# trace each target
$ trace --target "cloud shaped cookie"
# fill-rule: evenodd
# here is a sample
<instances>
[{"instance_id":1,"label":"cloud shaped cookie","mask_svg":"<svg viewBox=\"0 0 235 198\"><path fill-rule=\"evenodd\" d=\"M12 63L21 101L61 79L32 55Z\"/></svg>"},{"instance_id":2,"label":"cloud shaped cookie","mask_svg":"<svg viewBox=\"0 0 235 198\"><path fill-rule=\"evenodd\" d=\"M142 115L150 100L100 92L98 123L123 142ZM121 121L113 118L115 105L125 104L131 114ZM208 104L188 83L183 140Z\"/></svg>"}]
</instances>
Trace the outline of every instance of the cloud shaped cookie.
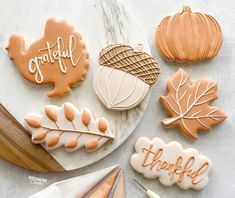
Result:
<instances>
[{"instance_id":1,"label":"cloud shaped cookie","mask_svg":"<svg viewBox=\"0 0 235 198\"><path fill-rule=\"evenodd\" d=\"M140 137L135 144L135 148L136 152L131 157L130 162L133 168L138 172L144 175L144 177L152 179L159 178L160 183L166 186L170 186L176 184L181 188L185 190L191 188L196 190L200 190L206 186L209 180L208 175L211 169L212 165L211 161L205 156L201 154L195 149L192 148L184 149L180 143L173 141L167 144L164 143L164 141L156 137L151 140L146 137Z\"/></svg>"}]
</instances>

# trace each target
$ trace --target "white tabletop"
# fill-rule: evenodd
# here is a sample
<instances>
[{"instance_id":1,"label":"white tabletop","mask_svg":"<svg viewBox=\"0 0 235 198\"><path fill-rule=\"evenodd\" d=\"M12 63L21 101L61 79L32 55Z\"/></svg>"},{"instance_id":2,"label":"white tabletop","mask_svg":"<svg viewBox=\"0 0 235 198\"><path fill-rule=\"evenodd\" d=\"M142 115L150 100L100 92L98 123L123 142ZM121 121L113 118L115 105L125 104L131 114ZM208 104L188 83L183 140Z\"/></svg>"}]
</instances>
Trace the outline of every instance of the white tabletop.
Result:
<instances>
[{"instance_id":1,"label":"white tabletop","mask_svg":"<svg viewBox=\"0 0 235 198\"><path fill-rule=\"evenodd\" d=\"M153 88L149 104L144 116L141 122L133 134L125 143L107 157L96 163L88 167L66 173L48 174L42 174L29 171L18 168L0 159L0 197L16 197L21 198L26 197L56 181L90 172L110 166L119 163L126 174L127 197L144 197L143 192L132 183L127 175L133 175L148 188L154 190L163 198L209 198L232 197L235 192L235 143L234 145L235 137L235 105L234 101L235 93L233 92L235 89L235 58L234 54L235 34L235 23L233 22L235 9L235 5L232 0L206 0L191 1L177 0L179 1L166 0L162 1L158 0L124 0L125 4L135 15L140 24L143 28L148 38L153 56L156 58L161 67L162 73L160 78ZM201 77L217 81L219 88L218 92L219 98L213 103L222 109L229 117L224 123L214 128L210 133L204 134L199 134L199 140L195 142L191 142L181 135L177 129L166 129L161 126L160 120L166 117L166 115L160 104L159 99L160 94L164 94L167 80L181 65L164 61L157 52L154 45L154 35L156 27L163 17L179 11L184 4L189 4L193 11L199 11L210 14L218 20L222 28L224 40L222 47L217 57L210 61L183 67L190 74L193 79ZM209 183L204 190L197 192L192 190L184 191L177 186L167 187L162 186L157 180L148 180L133 171L129 164L129 158L133 150L133 146L137 138L146 135L150 138L156 136L160 137L166 142L174 140L179 141L186 148L193 147L199 150L199 152L209 157L213 164L213 169L210 175L210 179ZM33 181L28 179L28 176L36 176L42 178L46 178L47 182L43 185L29 184ZM0 14L0 22L7 19ZM2 7L4 4L4 0L0 0ZM33 25L33 16L29 16L32 20ZM66 1L60 0L60 4Z\"/></svg>"}]
</instances>

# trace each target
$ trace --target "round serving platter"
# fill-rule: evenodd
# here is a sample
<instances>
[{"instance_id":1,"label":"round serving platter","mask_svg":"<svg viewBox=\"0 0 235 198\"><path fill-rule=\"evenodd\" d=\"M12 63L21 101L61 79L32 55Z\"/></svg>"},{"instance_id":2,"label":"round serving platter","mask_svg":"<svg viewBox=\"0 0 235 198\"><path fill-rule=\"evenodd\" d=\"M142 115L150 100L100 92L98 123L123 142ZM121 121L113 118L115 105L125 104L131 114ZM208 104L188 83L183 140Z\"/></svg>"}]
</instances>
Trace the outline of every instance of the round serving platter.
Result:
<instances>
[{"instance_id":1,"label":"round serving platter","mask_svg":"<svg viewBox=\"0 0 235 198\"><path fill-rule=\"evenodd\" d=\"M123 143L133 132L143 115L149 100L150 92L140 105L128 111L112 111L105 109L96 96L93 89L93 75L99 65L98 60L100 50L110 44L121 43L132 45L142 44L144 52L150 53L150 49L146 38L137 21L124 5L117 0L108 1L106 0L75 0L62 4L45 0L38 2L24 0L22 1L5 2L5 10L12 10L5 13L6 20L0 24L2 35L0 42L0 73L3 74L1 78L0 89L1 92L0 101L3 106L1 112L1 123L4 124L6 130L1 129L0 144L0 153L1 157L19 166L30 169L39 171L48 172L67 171L83 167L91 164L101 159L109 154ZM46 93L53 88L50 86L38 86L29 82L22 77L14 64L8 57L5 47L7 46L10 35L16 32L23 34L28 45L42 36L44 29L45 22L49 17L53 17L65 20L75 27L78 32L80 32L85 43L90 58L88 75L83 83L77 87L73 88L71 94L62 98L48 98ZM83 149L70 153L61 148L49 152L45 151L41 145L33 145L27 132L21 127L19 123L23 124L25 116L29 113L41 113L44 106L49 104L60 105L67 101L71 102L79 109L90 108L96 117L104 117L109 121L112 133L116 136L115 140L109 142L96 151L88 153ZM11 118L8 112L16 119ZM33 23L31 17L34 18ZM24 9L27 7L31 9Z\"/></svg>"}]
</instances>

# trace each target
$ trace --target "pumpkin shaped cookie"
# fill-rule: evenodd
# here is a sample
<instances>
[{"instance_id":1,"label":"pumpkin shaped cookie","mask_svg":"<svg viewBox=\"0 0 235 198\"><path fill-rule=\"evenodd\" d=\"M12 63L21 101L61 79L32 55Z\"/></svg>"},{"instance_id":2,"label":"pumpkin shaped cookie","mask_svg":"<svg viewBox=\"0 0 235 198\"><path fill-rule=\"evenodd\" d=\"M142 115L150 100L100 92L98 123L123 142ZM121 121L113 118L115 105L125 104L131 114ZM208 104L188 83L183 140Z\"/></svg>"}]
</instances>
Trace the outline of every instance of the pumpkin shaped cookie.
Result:
<instances>
[{"instance_id":1,"label":"pumpkin shaped cookie","mask_svg":"<svg viewBox=\"0 0 235 198\"><path fill-rule=\"evenodd\" d=\"M162 56L169 61L184 62L188 63L201 61L206 60L212 58L217 55L221 47L222 43L222 32L220 27L218 23L212 16L198 12L193 13L189 6L184 6L181 12L174 15L165 17L157 28L156 35L156 46Z\"/></svg>"}]
</instances>

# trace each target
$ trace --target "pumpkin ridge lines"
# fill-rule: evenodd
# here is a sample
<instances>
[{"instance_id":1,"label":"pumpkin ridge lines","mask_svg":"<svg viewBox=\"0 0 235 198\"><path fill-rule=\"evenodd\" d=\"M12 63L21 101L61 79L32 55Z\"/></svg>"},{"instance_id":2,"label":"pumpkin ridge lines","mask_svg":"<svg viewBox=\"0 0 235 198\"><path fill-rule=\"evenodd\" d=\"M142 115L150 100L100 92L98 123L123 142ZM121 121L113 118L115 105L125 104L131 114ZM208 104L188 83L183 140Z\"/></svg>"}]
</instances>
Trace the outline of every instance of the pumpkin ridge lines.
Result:
<instances>
[{"instance_id":1,"label":"pumpkin ridge lines","mask_svg":"<svg viewBox=\"0 0 235 198\"><path fill-rule=\"evenodd\" d=\"M193 39L192 38L190 42L192 42L190 49L191 55L191 61L193 61L197 58L194 57L195 52L194 54L195 48L195 42L194 41L196 40ZM191 29L192 29L191 32L193 36L193 38L195 38L195 34L194 36L195 32L194 27L192 19L193 16L190 12L189 14L189 18Z\"/></svg>"},{"instance_id":2,"label":"pumpkin ridge lines","mask_svg":"<svg viewBox=\"0 0 235 198\"><path fill-rule=\"evenodd\" d=\"M157 31L158 33L157 39L158 43L157 41L158 48L162 55L164 55L164 53L169 60L170 60L174 58L175 57L171 54L165 38L162 35L164 31L164 35L166 35L166 29L170 16L169 16L165 18L158 27ZM162 45L158 45L161 43L162 43Z\"/></svg>"},{"instance_id":3,"label":"pumpkin ridge lines","mask_svg":"<svg viewBox=\"0 0 235 198\"><path fill-rule=\"evenodd\" d=\"M183 62L189 63L193 62L197 62L205 60L212 58L217 55L221 47L223 39L222 34L221 28L218 22L210 15L204 14L199 12L195 12L184 10L181 12L164 18L157 27L155 35L155 43L158 50L161 56L170 61Z\"/></svg>"},{"instance_id":4,"label":"pumpkin ridge lines","mask_svg":"<svg viewBox=\"0 0 235 198\"><path fill-rule=\"evenodd\" d=\"M182 44L179 32L180 24L181 26L180 21L180 16L181 16L180 14L177 18L175 24L176 22L176 27L178 28L175 28L174 37L175 39L174 43L175 41L175 50L176 50L179 57L179 61L185 60L184 59L185 55L184 54L184 50L182 50Z\"/></svg>"},{"instance_id":5,"label":"pumpkin ridge lines","mask_svg":"<svg viewBox=\"0 0 235 198\"><path fill-rule=\"evenodd\" d=\"M207 37L206 34L202 34L204 35L201 35L201 40L203 41L199 44L204 44L203 48L201 48L199 56L199 59L202 60L204 59L204 53L206 46L205 46L207 41ZM206 23L205 25L205 21L201 13L198 13L197 15L199 18L201 22L201 29L205 29ZM202 39L203 37L204 39L204 40Z\"/></svg>"},{"instance_id":6,"label":"pumpkin ridge lines","mask_svg":"<svg viewBox=\"0 0 235 198\"><path fill-rule=\"evenodd\" d=\"M181 61L182 59L182 57L181 57L179 52L178 51L176 46L177 40L175 33L176 32L175 28L177 24L176 22L177 20L180 16L181 15L177 15L173 18L172 23L172 27L173 25L172 32L172 36L173 34L172 39L172 47L174 48L175 52L175 58L176 58Z\"/></svg>"},{"instance_id":7,"label":"pumpkin ridge lines","mask_svg":"<svg viewBox=\"0 0 235 198\"><path fill-rule=\"evenodd\" d=\"M167 35L164 40L165 45L162 45L166 47L165 49L168 54L171 58L174 58L174 56L171 52L167 41ZM170 17L169 17L164 26L164 33L166 36L167 32L167 28L169 24Z\"/></svg>"},{"instance_id":8,"label":"pumpkin ridge lines","mask_svg":"<svg viewBox=\"0 0 235 198\"><path fill-rule=\"evenodd\" d=\"M211 16L209 16L209 18L212 22L213 26L214 24L215 31L216 29L219 30L214 32L219 33L215 35L217 35L217 40L218 38L220 42L216 42L218 43L216 44L213 52L212 51L212 56L213 54L217 55L220 48L221 48L222 42L222 31L217 21Z\"/></svg>"},{"instance_id":9,"label":"pumpkin ridge lines","mask_svg":"<svg viewBox=\"0 0 235 198\"><path fill-rule=\"evenodd\" d=\"M202 41L200 33L200 26L201 24L200 17L198 17L198 14L194 14L196 15L192 15L193 22L192 25L193 23L195 27L194 28L194 36L196 40L195 45L194 61L195 60L197 60L197 54L200 60L200 49Z\"/></svg>"},{"instance_id":10,"label":"pumpkin ridge lines","mask_svg":"<svg viewBox=\"0 0 235 198\"><path fill-rule=\"evenodd\" d=\"M186 48L187 55L189 63L190 61L191 63L190 56L190 49L189 45L190 41L187 35L190 35L188 31L187 30L190 29L185 27L185 31L186 29L185 33L183 34L185 34ZM189 18L185 19L185 26L187 26L188 28L189 24L189 19L187 19ZM185 18L186 12L184 16L181 16ZM187 14L189 15L188 12Z\"/></svg>"},{"instance_id":11,"label":"pumpkin ridge lines","mask_svg":"<svg viewBox=\"0 0 235 198\"><path fill-rule=\"evenodd\" d=\"M168 34L168 40L166 42L170 49L172 48L174 49L174 39L173 41L174 37L173 28L174 24L173 21L174 23L174 18L178 16L176 14L175 16L171 16L169 19L168 24L166 30L166 34ZM176 51L174 50L171 50L171 52L174 58L179 59L179 58Z\"/></svg>"},{"instance_id":12,"label":"pumpkin ridge lines","mask_svg":"<svg viewBox=\"0 0 235 198\"><path fill-rule=\"evenodd\" d=\"M212 28L210 22L209 24L208 16L207 18L204 14L203 18L204 17L207 24L208 39L209 42L207 42L207 46L205 58L210 58L209 54L210 56L210 48L212 47L211 43L212 45L212 40L213 34L211 33L210 35L209 32L212 32Z\"/></svg>"}]
</instances>

